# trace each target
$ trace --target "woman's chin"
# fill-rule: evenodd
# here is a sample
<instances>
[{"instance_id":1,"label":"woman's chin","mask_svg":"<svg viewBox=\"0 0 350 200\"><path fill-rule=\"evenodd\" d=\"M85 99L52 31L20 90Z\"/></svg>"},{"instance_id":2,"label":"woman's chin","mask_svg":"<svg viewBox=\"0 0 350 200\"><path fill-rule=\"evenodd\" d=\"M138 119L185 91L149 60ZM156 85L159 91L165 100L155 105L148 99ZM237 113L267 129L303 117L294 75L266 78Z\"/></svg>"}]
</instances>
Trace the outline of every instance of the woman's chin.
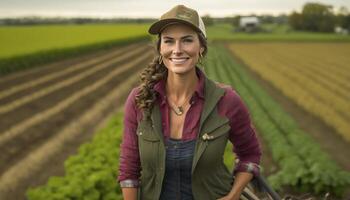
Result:
<instances>
[{"instance_id":1,"label":"woman's chin","mask_svg":"<svg viewBox=\"0 0 350 200\"><path fill-rule=\"evenodd\" d=\"M185 74L191 71L192 69L192 67L187 67L181 66L183 67L179 66L174 66L176 67L173 67L169 70L173 73L178 74Z\"/></svg>"}]
</instances>

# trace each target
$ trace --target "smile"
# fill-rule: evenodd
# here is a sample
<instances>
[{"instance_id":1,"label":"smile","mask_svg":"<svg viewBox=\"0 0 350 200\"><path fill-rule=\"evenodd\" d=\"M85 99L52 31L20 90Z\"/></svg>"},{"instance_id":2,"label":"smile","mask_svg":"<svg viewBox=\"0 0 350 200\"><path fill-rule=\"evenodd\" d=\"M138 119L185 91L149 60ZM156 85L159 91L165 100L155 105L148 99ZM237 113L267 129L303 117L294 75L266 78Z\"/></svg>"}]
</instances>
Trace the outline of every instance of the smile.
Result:
<instances>
[{"instance_id":1,"label":"smile","mask_svg":"<svg viewBox=\"0 0 350 200\"><path fill-rule=\"evenodd\" d=\"M175 64L182 64L186 62L189 58L169 58L169 60Z\"/></svg>"}]
</instances>

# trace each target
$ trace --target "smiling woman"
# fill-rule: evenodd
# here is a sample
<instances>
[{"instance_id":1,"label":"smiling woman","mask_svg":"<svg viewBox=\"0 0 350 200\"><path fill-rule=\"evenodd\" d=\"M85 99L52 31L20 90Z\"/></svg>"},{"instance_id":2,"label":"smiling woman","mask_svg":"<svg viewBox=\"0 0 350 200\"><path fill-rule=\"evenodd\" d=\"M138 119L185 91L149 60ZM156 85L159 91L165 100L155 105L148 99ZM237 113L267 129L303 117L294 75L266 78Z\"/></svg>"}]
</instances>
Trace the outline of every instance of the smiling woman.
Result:
<instances>
[{"instance_id":1,"label":"smiling woman","mask_svg":"<svg viewBox=\"0 0 350 200\"><path fill-rule=\"evenodd\" d=\"M129 200L153 200L157 199L166 200L184 199L189 200L197 199L204 200L218 199L223 200L238 200L244 188L253 177L259 175L259 165L261 154L260 147L246 107L237 93L231 88L222 84L216 83L206 77L205 73L197 66L206 54L207 50L206 31L202 20L196 11L179 4L161 16L160 20L151 25L149 29L150 34L158 35L158 40L156 44L157 55L141 74L141 84L132 90L125 105L123 141L121 145L120 165L118 179L122 188L124 199ZM226 168L223 159L226 145L229 140L233 144L238 158L233 174Z\"/></svg>"}]
</instances>

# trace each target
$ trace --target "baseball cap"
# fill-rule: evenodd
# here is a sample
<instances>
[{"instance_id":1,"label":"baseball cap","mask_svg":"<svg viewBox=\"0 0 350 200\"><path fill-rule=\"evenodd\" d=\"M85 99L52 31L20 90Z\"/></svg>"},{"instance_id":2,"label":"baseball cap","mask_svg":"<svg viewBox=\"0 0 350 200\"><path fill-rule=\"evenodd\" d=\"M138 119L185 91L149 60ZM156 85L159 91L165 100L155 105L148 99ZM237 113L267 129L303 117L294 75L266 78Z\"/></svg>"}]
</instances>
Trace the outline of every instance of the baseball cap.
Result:
<instances>
[{"instance_id":1,"label":"baseball cap","mask_svg":"<svg viewBox=\"0 0 350 200\"><path fill-rule=\"evenodd\" d=\"M177 5L167 12L163 14L159 20L151 25L148 31L151 34L157 34L161 33L163 29L167 26L171 24L178 23L180 23L188 25L195 29L197 32L202 33L205 38L206 38L206 34L205 27L203 21L196 10L187 7L183 5Z\"/></svg>"}]
</instances>

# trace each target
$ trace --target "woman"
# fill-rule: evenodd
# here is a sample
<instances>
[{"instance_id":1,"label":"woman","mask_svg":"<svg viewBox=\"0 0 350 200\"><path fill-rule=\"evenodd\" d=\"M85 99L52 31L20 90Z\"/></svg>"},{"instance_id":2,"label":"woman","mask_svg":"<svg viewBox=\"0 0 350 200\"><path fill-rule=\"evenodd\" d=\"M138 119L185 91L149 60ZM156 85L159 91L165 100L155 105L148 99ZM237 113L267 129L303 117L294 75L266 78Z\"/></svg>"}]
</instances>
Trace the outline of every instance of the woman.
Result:
<instances>
[{"instance_id":1,"label":"woman","mask_svg":"<svg viewBox=\"0 0 350 200\"><path fill-rule=\"evenodd\" d=\"M148 33L158 35L157 50L159 54L153 61L142 73L140 86L132 90L126 102L125 108L123 141L121 145L120 166L118 179L122 189L124 199L129 200L139 199L146 200L164 199L169 200L186 199L210 200L214 199L229 200L239 199L241 192L254 175L258 175L261 152L247 109L236 92L232 88L212 82L197 66L207 51L206 34L204 24L196 11L179 4L161 16L160 20L151 25ZM228 171L223 162L223 154L228 140L232 142L239 160L235 167L234 176Z\"/></svg>"}]
</instances>

